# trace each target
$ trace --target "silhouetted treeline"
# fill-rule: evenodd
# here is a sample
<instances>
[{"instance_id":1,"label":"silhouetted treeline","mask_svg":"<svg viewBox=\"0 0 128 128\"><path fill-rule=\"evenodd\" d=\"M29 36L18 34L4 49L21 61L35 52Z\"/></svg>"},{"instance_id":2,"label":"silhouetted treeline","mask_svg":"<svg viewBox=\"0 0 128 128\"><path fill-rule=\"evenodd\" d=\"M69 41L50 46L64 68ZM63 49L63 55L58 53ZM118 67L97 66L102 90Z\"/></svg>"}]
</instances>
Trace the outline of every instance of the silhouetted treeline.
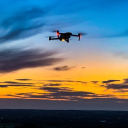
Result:
<instances>
[{"instance_id":1,"label":"silhouetted treeline","mask_svg":"<svg viewBox=\"0 0 128 128\"><path fill-rule=\"evenodd\" d=\"M54 110L56 111L48 110L0 110L0 128L4 128L4 126L6 126L5 128L128 128L128 112L118 111L72 111L68 110L66 111Z\"/></svg>"}]
</instances>

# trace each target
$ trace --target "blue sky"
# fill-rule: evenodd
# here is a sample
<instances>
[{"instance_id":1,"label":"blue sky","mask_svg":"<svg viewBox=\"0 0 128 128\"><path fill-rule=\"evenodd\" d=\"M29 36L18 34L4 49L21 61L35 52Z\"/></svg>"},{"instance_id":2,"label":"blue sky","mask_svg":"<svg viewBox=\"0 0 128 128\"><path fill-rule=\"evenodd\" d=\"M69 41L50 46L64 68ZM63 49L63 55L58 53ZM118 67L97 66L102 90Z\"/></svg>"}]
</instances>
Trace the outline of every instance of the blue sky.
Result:
<instances>
[{"instance_id":1,"label":"blue sky","mask_svg":"<svg viewBox=\"0 0 128 128\"><path fill-rule=\"evenodd\" d=\"M112 36L119 36L124 33L124 37L126 33L128 28L127 23L128 22L127 15L128 17L127 10L128 12L127 6L128 2L125 0L119 1L113 0L115 1L106 0L103 2L102 0L94 1L95 0L87 1L89 0L82 1L84 0L70 2L66 0L65 2L55 1L54 2L49 0L44 2L41 0L36 1L34 0L26 0L28 1L20 0L16 1L12 0L6 0L1 2L1 11L0 9L1 17L1 34L2 34L6 33L9 28L13 31L20 28L22 29L27 28L31 26L35 27L39 24L40 26L43 22L48 28L44 31L49 31L50 27L54 29L54 28L58 28L63 30L67 25L68 28L66 29L68 29L73 25L72 31L76 32L77 31L81 30L87 32L90 37L92 33L96 37L98 33L100 37ZM20 18L17 16L21 16L19 17L24 21L16 21L16 18ZM41 32L37 29L37 33ZM30 35L34 35L31 31ZM28 13L25 14L25 11L28 11ZM6 24L2 22L7 22ZM34 11L36 12L31 12Z\"/></svg>"}]
</instances>

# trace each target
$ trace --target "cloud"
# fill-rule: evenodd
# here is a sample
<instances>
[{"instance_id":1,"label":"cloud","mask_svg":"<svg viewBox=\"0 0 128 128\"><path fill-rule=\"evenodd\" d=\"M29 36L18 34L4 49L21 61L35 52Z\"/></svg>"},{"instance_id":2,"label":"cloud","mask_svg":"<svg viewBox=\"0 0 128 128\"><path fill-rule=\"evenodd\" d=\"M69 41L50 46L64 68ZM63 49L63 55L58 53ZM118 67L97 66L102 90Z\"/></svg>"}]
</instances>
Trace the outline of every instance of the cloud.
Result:
<instances>
[{"instance_id":1,"label":"cloud","mask_svg":"<svg viewBox=\"0 0 128 128\"><path fill-rule=\"evenodd\" d=\"M80 81L68 80L45 80L43 81L54 82L58 82L62 83L60 82L64 83L62 82L73 83L78 83L87 84L87 82L85 81Z\"/></svg>"},{"instance_id":2,"label":"cloud","mask_svg":"<svg viewBox=\"0 0 128 128\"><path fill-rule=\"evenodd\" d=\"M18 84L18 82L10 81L6 81L1 83L12 84Z\"/></svg>"},{"instance_id":3,"label":"cloud","mask_svg":"<svg viewBox=\"0 0 128 128\"><path fill-rule=\"evenodd\" d=\"M94 93L88 92L79 91L73 92L63 91L59 91L53 92L56 90L52 91L50 92L52 93L48 93L36 94L38 95L34 94L36 95L32 94L24 94L23 93L22 98L32 98L43 99L47 99L52 100L52 99L56 100L60 99L61 100L71 100L69 101L76 100L81 100L85 98L83 97L95 97L93 96L97 97L96 96ZM19 95L17 94L15 95L13 95L17 97Z\"/></svg>"},{"instance_id":4,"label":"cloud","mask_svg":"<svg viewBox=\"0 0 128 128\"><path fill-rule=\"evenodd\" d=\"M61 86L61 84L54 84L51 83L43 85L44 87L51 86Z\"/></svg>"},{"instance_id":5,"label":"cloud","mask_svg":"<svg viewBox=\"0 0 128 128\"><path fill-rule=\"evenodd\" d=\"M90 81L94 84L96 84L100 81Z\"/></svg>"},{"instance_id":6,"label":"cloud","mask_svg":"<svg viewBox=\"0 0 128 128\"><path fill-rule=\"evenodd\" d=\"M19 9L20 11L17 10L17 12L13 14L9 17L3 20L0 25L0 28L2 31L0 38L0 43L7 41L13 40L26 38L32 36L41 32L43 30L41 29L45 24L43 19L42 19L45 15L47 11L48 10L43 10L42 8L36 7L28 7L30 8Z\"/></svg>"},{"instance_id":7,"label":"cloud","mask_svg":"<svg viewBox=\"0 0 128 128\"><path fill-rule=\"evenodd\" d=\"M56 97L63 96L68 96L72 97L77 96L84 97L82 96L88 97L88 96L90 97L95 94L91 92L77 91L71 91L73 92L69 91L71 92L67 91L60 91L62 92L57 92L52 94L52 96Z\"/></svg>"},{"instance_id":8,"label":"cloud","mask_svg":"<svg viewBox=\"0 0 128 128\"><path fill-rule=\"evenodd\" d=\"M29 81L33 79L17 79L15 80L22 81Z\"/></svg>"},{"instance_id":9,"label":"cloud","mask_svg":"<svg viewBox=\"0 0 128 128\"><path fill-rule=\"evenodd\" d=\"M8 49L0 50L0 73L6 73L16 71L21 69L30 68L42 67L46 66L50 66L58 62L63 60L62 58L58 58L54 57L52 57L58 53L54 51L45 51L42 49L36 48L38 49L29 49L31 48L25 49L21 49L23 50L16 48L14 49Z\"/></svg>"},{"instance_id":10,"label":"cloud","mask_svg":"<svg viewBox=\"0 0 128 128\"><path fill-rule=\"evenodd\" d=\"M102 81L102 83L108 84L109 83L119 81L121 80L108 80L106 81Z\"/></svg>"},{"instance_id":11,"label":"cloud","mask_svg":"<svg viewBox=\"0 0 128 128\"><path fill-rule=\"evenodd\" d=\"M8 84L6 85L0 85L0 88L13 87L29 87L33 85L27 84Z\"/></svg>"},{"instance_id":12,"label":"cloud","mask_svg":"<svg viewBox=\"0 0 128 128\"><path fill-rule=\"evenodd\" d=\"M108 89L128 89L128 85L122 84L109 84L105 87Z\"/></svg>"},{"instance_id":13,"label":"cloud","mask_svg":"<svg viewBox=\"0 0 128 128\"><path fill-rule=\"evenodd\" d=\"M4 88L8 87L8 85L0 85L0 88Z\"/></svg>"},{"instance_id":14,"label":"cloud","mask_svg":"<svg viewBox=\"0 0 128 128\"><path fill-rule=\"evenodd\" d=\"M28 98L43 98L54 99L58 99L73 100L78 100L82 99L86 97L95 97L99 96L95 94L95 93L83 91L73 91L73 89L68 87L42 87L38 89L40 90L47 91L47 93L40 93L37 95L32 95L34 94L30 95L27 95Z\"/></svg>"},{"instance_id":15,"label":"cloud","mask_svg":"<svg viewBox=\"0 0 128 128\"><path fill-rule=\"evenodd\" d=\"M66 91L71 91L71 88L61 87L42 87L38 89L40 90L44 90L49 92L53 92Z\"/></svg>"},{"instance_id":16,"label":"cloud","mask_svg":"<svg viewBox=\"0 0 128 128\"><path fill-rule=\"evenodd\" d=\"M12 81L3 81L5 82L0 82L0 88L13 87L26 87L33 86L33 83L25 83Z\"/></svg>"},{"instance_id":17,"label":"cloud","mask_svg":"<svg viewBox=\"0 0 128 128\"><path fill-rule=\"evenodd\" d=\"M50 92L48 93L40 93L36 94L32 93L18 93L14 95L13 96L13 97L28 98L44 99L55 100L62 100L75 101L73 100L78 101L83 101L90 97L91 98L106 98L113 97L113 95L101 95L90 92L82 91L73 91L69 88L48 88L46 89L47 88L43 89L46 91L47 90Z\"/></svg>"},{"instance_id":18,"label":"cloud","mask_svg":"<svg viewBox=\"0 0 128 128\"><path fill-rule=\"evenodd\" d=\"M107 87L104 85L100 85L100 87Z\"/></svg>"},{"instance_id":19,"label":"cloud","mask_svg":"<svg viewBox=\"0 0 128 128\"><path fill-rule=\"evenodd\" d=\"M19 82L9 81L5 81L0 83L11 84L34 84L32 83L25 83Z\"/></svg>"},{"instance_id":20,"label":"cloud","mask_svg":"<svg viewBox=\"0 0 128 128\"><path fill-rule=\"evenodd\" d=\"M126 92L126 89L128 89L128 79L124 79L123 78L124 82L118 84L110 83L112 82L121 81L119 80L113 80L103 81L101 82L107 84L105 85L101 85L99 86L104 87L108 89L112 89L117 90L121 92Z\"/></svg>"},{"instance_id":21,"label":"cloud","mask_svg":"<svg viewBox=\"0 0 128 128\"><path fill-rule=\"evenodd\" d=\"M53 70L58 71L67 71L72 69L76 66L68 67L70 66L60 66L62 67L57 67L53 68Z\"/></svg>"},{"instance_id":22,"label":"cloud","mask_svg":"<svg viewBox=\"0 0 128 128\"><path fill-rule=\"evenodd\" d=\"M126 83L127 85L128 81L128 78L127 78L125 79L124 80L124 85Z\"/></svg>"}]
</instances>

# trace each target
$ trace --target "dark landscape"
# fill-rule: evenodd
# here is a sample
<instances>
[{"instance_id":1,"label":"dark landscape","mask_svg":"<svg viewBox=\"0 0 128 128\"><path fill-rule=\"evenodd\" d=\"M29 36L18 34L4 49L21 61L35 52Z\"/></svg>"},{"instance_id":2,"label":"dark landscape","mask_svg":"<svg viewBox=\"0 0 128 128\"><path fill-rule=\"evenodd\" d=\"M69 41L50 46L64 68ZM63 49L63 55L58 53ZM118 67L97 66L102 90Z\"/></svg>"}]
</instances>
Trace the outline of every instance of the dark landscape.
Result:
<instances>
[{"instance_id":1,"label":"dark landscape","mask_svg":"<svg viewBox=\"0 0 128 128\"><path fill-rule=\"evenodd\" d=\"M0 128L128 128L128 111L92 111L74 110L23 110L19 110L15 109L11 110L5 109L1 109L0 112Z\"/></svg>"}]
</instances>

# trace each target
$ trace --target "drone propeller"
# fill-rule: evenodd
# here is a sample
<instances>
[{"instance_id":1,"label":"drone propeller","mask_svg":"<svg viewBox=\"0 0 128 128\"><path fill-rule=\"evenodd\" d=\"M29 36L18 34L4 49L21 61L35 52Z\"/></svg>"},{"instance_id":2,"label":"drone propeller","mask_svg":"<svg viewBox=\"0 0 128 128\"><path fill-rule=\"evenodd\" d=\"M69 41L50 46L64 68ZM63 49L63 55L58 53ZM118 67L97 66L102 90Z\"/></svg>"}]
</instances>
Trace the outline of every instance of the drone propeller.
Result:
<instances>
[{"instance_id":1,"label":"drone propeller","mask_svg":"<svg viewBox=\"0 0 128 128\"><path fill-rule=\"evenodd\" d=\"M83 35L87 35L87 33L78 33L79 38L79 42L81 37Z\"/></svg>"},{"instance_id":2,"label":"drone propeller","mask_svg":"<svg viewBox=\"0 0 128 128\"><path fill-rule=\"evenodd\" d=\"M60 30L52 30L52 32L58 32Z\"/></svg>"},{"instance_id":3,"label":"drone propeller","mask_svg":"<svg viewBox=\"0 0 128 128\"><path fill-rule=\"evenodd\" d=\"M59 38L59 33L60 35L59 30L54 30L51 32L56 32L56 34Z\"/></svg>"},{"instance_id":4,"label":"drone propeller","mask_svg":"<svg viewBox=\"0 0 128 128\"><path fill-rule=\"evenodd\" d=\"M81 35L87 35L87 33L85 33L80 32L80 33L77 34Z\"/></svg>"}]
</instances>

